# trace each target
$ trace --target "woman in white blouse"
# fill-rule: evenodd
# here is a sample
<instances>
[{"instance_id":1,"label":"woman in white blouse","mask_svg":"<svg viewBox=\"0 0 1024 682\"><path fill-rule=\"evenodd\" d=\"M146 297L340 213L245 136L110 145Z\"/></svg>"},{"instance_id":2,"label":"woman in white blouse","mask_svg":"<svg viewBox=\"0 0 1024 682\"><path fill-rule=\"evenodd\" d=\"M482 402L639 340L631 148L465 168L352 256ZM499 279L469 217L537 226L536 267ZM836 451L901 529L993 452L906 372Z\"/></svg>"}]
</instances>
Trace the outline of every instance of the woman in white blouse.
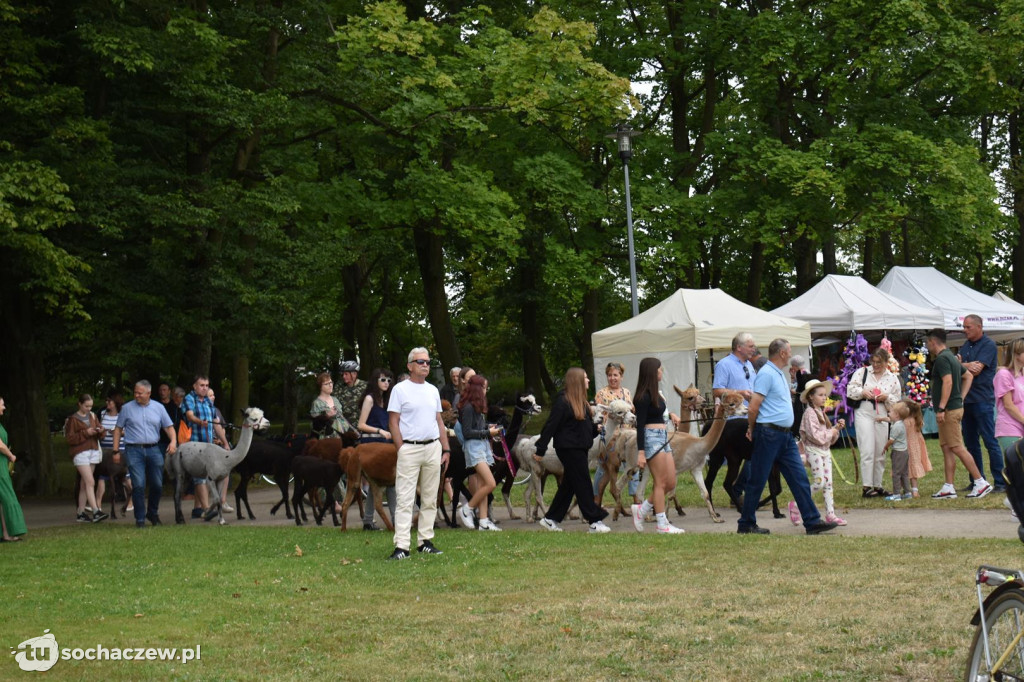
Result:
<instances>
[{"instance_id":1,"label":"woman in white blouse","mask_svg":"<svg viewBox=\"0 0 1024 682\"><path fill-rule=\"evenodd\" d=\"M854 420L857 443L860 450L860 460L863 485L862 497L884 497L891 494L882 487L885 464L883 450L888 438L888 422L876 422L876 417L886 417L889 407L902 399L899 378L887 369L890 356L886 350L879 348L872 354L870 367L856 370L847 385L847 399L862 401L854 413Z\"/></svg>"}]
</instances>

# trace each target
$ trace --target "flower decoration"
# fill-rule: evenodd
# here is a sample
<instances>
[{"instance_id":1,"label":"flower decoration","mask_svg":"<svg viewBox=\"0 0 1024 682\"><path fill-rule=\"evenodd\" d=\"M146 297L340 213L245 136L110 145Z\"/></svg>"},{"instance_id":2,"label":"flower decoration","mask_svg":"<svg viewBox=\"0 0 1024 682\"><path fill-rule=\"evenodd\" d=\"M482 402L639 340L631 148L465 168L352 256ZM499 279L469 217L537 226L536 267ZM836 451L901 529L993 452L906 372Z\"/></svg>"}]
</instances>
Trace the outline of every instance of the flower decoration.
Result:
<instances>
[{"instance_id":1,"label":"flower decoration","mask_svg":"<svg viewBox=\"0 0 1024 682\"><path fill-rule=\"evenodd\" d=\"M906 397L918 403L923 407L930 405L930 382L926 365L927 355L927 349L920 340L916 340L908 348L903 355L907 358L908 364L904 370L905 375Z\"/></svg>"},{"instance_id":2,"label":"flower decoration","mask_svg":"<svg viewBox=\"0 0 1024 682\"><path fill-rule=\"evenodd\" d=\"M839 396L836 407L836 414L852 414L852 410L847 403L846 389L850 379L857 370L867 365L869 360L868 345L863 335L851 332L850 338L844 346L841 370L837 376L832 379L834 387L834 393Z\"/></svg>"}]
</instances>

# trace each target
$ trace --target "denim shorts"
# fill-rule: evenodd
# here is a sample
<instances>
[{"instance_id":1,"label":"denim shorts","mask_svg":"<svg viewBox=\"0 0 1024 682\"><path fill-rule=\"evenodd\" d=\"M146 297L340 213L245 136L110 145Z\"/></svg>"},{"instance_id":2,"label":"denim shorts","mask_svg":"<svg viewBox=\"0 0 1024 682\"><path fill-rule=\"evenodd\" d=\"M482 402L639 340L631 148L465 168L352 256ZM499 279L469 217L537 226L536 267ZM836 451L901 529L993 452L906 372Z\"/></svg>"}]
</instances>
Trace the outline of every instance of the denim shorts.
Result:
<instances>
[{"instance_id":1,"label":"denim shorts","mask_svg":"<svg viewBox=\"0 0 1024 682\"><path fill-rule=\"evenodd\" d=\"M667 444L668 440L667 429L649 428L644 428L645 452L645 458L649 460L661 452L666 452L671 453L671 447Z\"/></svg>"},{"instance_id":2,"label":"denim shorts","mask_svg":"<svg viewBox=\"0 0 1024 682\"><path fill-rule=\"evenodd\" d=\"M464 450L467 467L474 467L480 463L485 463L490 466L494 464L493 452L492 452L489 441L485 439L470 439L465 441L464 446Z\"/></svg>"}]
</instances>

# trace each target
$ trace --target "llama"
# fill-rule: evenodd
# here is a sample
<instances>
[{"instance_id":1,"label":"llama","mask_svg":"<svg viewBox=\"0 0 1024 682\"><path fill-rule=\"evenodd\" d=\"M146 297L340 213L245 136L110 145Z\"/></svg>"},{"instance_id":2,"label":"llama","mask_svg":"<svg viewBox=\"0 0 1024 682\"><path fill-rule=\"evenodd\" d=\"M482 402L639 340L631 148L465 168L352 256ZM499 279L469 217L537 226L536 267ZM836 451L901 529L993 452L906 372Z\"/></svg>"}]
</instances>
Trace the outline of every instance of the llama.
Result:
<instances>
[{"instance_id":1,"label":"llama","mask_svg":"<svg viewBox=\"0 0 1024 682\"><path fill-rule=\"evenodd\" d=\"M636 439L636 431L620 430L616 436L614 447L626 463L626 471L620 477L612 493L618 493L613 511L613 520L618 518L618 514L629 515L621 499L621 492L626 480L637 470L638 453ZM720 437L726 421L716 419L708 426L719 426L717 435L707 435L702 438L698 438L676 431L677 436L685 436L690 440L680 441L682 450L700 452L699 469L702 469L707 453L712 450ZM724 393L719 402L723 404L722 411L728 414L740 414L743 409L742 396L738 393L732 391ZM702 492L708 502L712 518L715 519L717 515L710 503L710 496ZM696 463L685 470L693 471ZM676 460L678 472L680 460ZM675 448L674 444L670 442L670 447ZM635 502L640 503L639 498Z\"/></svg>"},{"instance_id":2,"label":"llama","mask_svg":"<svg viewBox=\"0 0 1024 682\"><path fill-rule=\"evenodd\" d=\"M623 427L632 428L635 424L636 418L628 402L621 400L614 400L607 406L597 405L597 418L605 424L604 436L595 440L590 453L590 461L592 466L600 466L604 468L604 472L595 501L598 505L602 504L606 486L611 485L613 498L617 496L617 481L618 471L622 461L619 455L620 451L614 447L618 430Z\"/></svg>"},{"instance_id":3,"label":"llama","mask_svg":"<svg viewBox=\"0 0 1024 682\"><path fill-rule=\"evenodd\" d=\"M698 390L691 384L687 389L681 390L677 386L673 385L674 390L681 400L680 413L680 418L686 425L683 430L696 437L701 435L700 423L703 419L703 415L701 409L705 401Z\"/></svg>"},{"instance_id":4,"label":"llama","mask_svg":"<svg viewBox=\"0 0 1024 682\"><path fill-rule=\"evenodd\" d=\"M176 524L185 524L184 516L181 509L181 499L186 475L196 478L205 478L209 480L210 507L204 515L204 520L210 521L216 514L219 524L225 524L219 490L221 482L230 475L232 469L246 457L252 440L254 429L264 429L271 425L260 408L250 407L241 411L245 417L239 441L233 449L227 450L211 443L192 441L180 445L175 453L169 457L169 469L176 479L174 500Z\"/></svg>"},{"instance_id":5,"label":"llama","mask_svg":"<svg viewBox=\"0 0 1024 682\"><path fill-rule=\"evenodd\" d=\"M526 521L532 523L542 517L546 510L543 504L543 488L545 480L549 475L553 475L559 483L564 473L564 468L553 449L549 449L540 462L534 459L536 444L540 434L520 439L513 448L512 453L521 468L525 468L531 472L531 477L526 486L525 497Z\"/></svg>"},{"instance_id":6,"label":"llama","mask_svg":"<svg viewBox=\"0 0 1024 682\"><path fill-rule=\"evenodd\" d=\"M292 503L295 509L294 517L297 526L301 526L304 519L308 520L306 516L302 499L306 492L322 486L326 491L326 501L322 506L313 505L314 520L318 526L322 525L322 521L329 507L335 527L339 525L333 492L341 478L343 470L337 462L306 455L298 455L292 461L291 471L294 477L294 491Z\"/></svg>"},{"instance_id":7,"label":"llama","mask_svg":"<svg viewBox=\"0 0 1024 682\"><path fill-rule=\"evenodd\" d=\"M342 505L342 532L347 529L348 510L356 496L359 486L351 483L365 477L371 489L376 509L388 530L393 532L394 528L390 515L385 513L383 506L383 492L386 487L396 485L397 449L393 443L383 442L362 443L354 448L345 468L350 483Z\"/></svg>"},{"instance_id":8,"label":"llama","mask_svg":"<svg viewBox=\"0 0 1024 682\"><path fill-rule=\"evenodd\" d=\"M707 506L712 519L716 523L722 523L723 519L714 508L703 480L703 469L708 454L717 444L723 432L728 417L744 411L743 398L738 392L727 392L721 396L715 411L713 420L705 437L697 437L683 431L677 431L672 434L669 442L675 464L676 473L690 472ZM666 494L666 502L671 499L679 515L685 515L676 495L676 488Z\"/></svg>"},{"instance_id":9,"label":"llama","mask_svg":"<svg viewBox=\"0 0 1024 682\"><path fill-rule=\"evenodd\" d=\"M256 520L249 504L247 492L249 481L254 476L260 474L272 476L282 495L282 499L271 508L271 515L275 515L278 509L284 504L288 520L293 518L288 498L288 485L292 459L302 452L307 436L294 436L284 439L276 439L256 440L250 444L248 455L234 468L241 478L234 491L237 520L243 520L242 510L243 504L250 520Z\"/></svg>"}]
</instances>

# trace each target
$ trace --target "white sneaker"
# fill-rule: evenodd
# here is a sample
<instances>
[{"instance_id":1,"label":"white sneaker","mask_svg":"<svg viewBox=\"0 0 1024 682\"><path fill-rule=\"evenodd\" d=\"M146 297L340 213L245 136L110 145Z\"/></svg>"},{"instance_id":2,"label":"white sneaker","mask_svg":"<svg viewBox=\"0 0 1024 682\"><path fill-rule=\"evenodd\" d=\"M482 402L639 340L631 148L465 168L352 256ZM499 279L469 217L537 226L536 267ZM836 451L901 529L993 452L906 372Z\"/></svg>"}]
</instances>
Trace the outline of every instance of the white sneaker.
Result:
<instances>
[{"instance_id":1,"label":"white sneaker","mask_svg":"<svg viewBox=\"0 0 1024 682\"><path fill-rule=\"evenodd\" d=\"M472 511L467 504L463 504L458 509L458 514L460 522L468 529L475 529L474 517Z\"/></svg>"},{"instance_id":2,"label":"white sneaker","mask_svg":"<svg viewBox=\"0 0 1024 682\"><path fill-rule=\"evenodd\" d=\"M633 525L636 531L641 532L643 531L643 514L641 505L633 504L631 507Z\"/></svg>"},{"instance_id":3,"label":"white sneaker","mask_svg":"<svg viewBox=\"0 0 1024 682\"><path fill-rule=\"evenodd\" d=\"M657 526L657 533L668 534L680 534L685 533L685 530L677 527L670 523L668 523L664 526Z\"/></svg>"},{"instance_id":4,"label":"white sneaker","mask_svg":"<svg viewBox=\"0 0 1024 682\"><path fill-rule=\"evenodd\" d=\"M957 499L957 494L955 488L949 484L943 484L943 485L938 492L931 495L932 499Z\"/></svg>"},{"instance_id":5,"label":"white sneaker","mask_svg":"<svg viewBox=\"0 0 1024 682\"><path fill-rule=\"evenodd\" d=\"M1011 503L1008 498L1004 497L1003 502L1004 506L1008 508L1010 511L1012 518L1016 520L1018 519L1016 512L1015 512Z\"/></svg>"},{"instance_id":6,"label":"white sneaker","mask_svg":"<svg viewBox=\"0 0 1024 682\"><path fill-rule=\"evenodd\" d=\"M557 523L552 520L545 517L539 521L539 525L549 531L562 532L563 530Z\"/></svg>"},{"instance_id":7,"label":"white sneaker","mask_svg":"<svg viewBox=\"0 0 1024 682\"><path fill-rule=\"evenodd\" d=\"M226 513L232 513L235 511L234 507L233 507L226 503L222 503L221 507L223 512Z\"/></svg>"},{"instance_id":8,"label":"white sneaker","mask_svg":"<svg viewBox=\"0 0 1024 682\"><path fill-rule=\"evenodd\" d=\"M602 521L600 520L590 524L589 533L607 533L611 531L610 527L609 527Z\"/></svg>"},{"instance_id":9,"label":"white sneaker","mask_svg":"<svg viewBox=\"0 0 1024 682\"><path fill-rule=\"evenodd\" d=\"M983 497L989 494L993 489L992 485L983 479L976 479L972 490L965 496L970 499L975 499Z\"/></svg>"},{"instance_id":10,"label":"white sneaker","mask_svg":"<svg viewBox=\"0 0 1024 682\"><path fill-rule=\"evenodd\" d=\"M484 518L480 519L479 526L479 530L484 531L501 531L502 529L495 524L488 518Z\"/></svg>"}]
</instances>

